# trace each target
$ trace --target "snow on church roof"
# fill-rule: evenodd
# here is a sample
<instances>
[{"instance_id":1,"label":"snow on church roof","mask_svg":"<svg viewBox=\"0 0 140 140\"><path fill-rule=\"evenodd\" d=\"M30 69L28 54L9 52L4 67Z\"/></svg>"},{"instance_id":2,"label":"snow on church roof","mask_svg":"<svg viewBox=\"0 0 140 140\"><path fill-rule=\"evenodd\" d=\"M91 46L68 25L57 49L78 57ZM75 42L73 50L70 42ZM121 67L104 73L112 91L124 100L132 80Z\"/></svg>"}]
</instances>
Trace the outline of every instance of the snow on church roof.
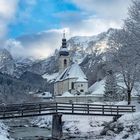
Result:
<instances>
[{"instance_id":1,"label":"snow on church roof","mask_svg":"<svg viewBox=\"0 0 140 140\"><path fill-rule=\"evenodd\" d=\"M87 78L83 72L80 67L77 63L75 63L73 64L67 68L66 68L62 74L59 74L61 75L57 77L56 82L58 81L62 81L66 79L70 79L73 78L77 79L76 82L87 82Z\"/></svg>"}]
</instances>

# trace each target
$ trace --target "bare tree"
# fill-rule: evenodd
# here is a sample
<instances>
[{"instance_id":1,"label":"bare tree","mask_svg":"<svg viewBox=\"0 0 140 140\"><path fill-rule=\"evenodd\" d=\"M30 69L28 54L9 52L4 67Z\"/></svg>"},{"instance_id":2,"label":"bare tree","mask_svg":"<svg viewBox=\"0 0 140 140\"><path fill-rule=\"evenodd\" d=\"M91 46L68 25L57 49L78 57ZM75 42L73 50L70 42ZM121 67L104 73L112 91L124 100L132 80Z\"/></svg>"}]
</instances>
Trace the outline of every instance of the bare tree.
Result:
<instances>
[{"instance_id":1,"label":"bare tree","mask_svg":"<svg viewBox=\"0 0 140 140\"><path fill-rule=\"evenodd\" d=\"M115 67L118 71L123 77L123 80L125 84L127 89L128 99L128 104L130 104L131 100L131 93L133 89L135 82L139 79L140 63L140 1L138 0L134 0L132 4L128 10L128 17L124 22L124 26L122 30L115 31L115 33L113 33L111 38L109 44L111 47L109 51L112 54L113 58L113 65L114 63L116 67Z\"/></svg>"},{"instance_id":2,"label":"bare tree","mask_svg":"<svg viewBox=\"0 0 140 140\"><path fill-rule=\"evenodd\" d=\"M128 104L132 103L131 102L131 93L133 89L135 82L137 81L140 68L140 57L137 51L137 48L136 50L132 41L131 43L131 34L125 30L124 29L122 30L116 31L112 36L109 43L111 47L109 51L112 55L113 57L112 61L114 66L114 70L115 68L119 74L120 73L123 77L123 80L125 84L127 89L128 99Z\"/></svg>"}]
</instances>

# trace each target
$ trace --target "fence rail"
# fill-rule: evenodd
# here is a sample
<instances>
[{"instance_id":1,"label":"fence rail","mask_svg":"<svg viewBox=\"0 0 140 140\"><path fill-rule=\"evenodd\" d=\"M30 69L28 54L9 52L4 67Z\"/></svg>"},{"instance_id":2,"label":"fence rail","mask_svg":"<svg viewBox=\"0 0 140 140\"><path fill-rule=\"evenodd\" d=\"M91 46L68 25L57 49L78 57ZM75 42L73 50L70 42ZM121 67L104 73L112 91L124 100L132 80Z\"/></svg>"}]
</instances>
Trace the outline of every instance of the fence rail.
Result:
<instances>
[{"instance_id":1,"label":"fence rail","mask_svg":"<svg viewBox=\"0 0 140 140\"><path fill-rule=\"evenodd\" d=\"M81 104L71 103L73 104L68 103L50 102L44 103L46 102L42 102L40 103L32 103L20 104L16 104L0 105L0 119L16 118L21 117L28 117L37 116L48 115L52 115L57 113L61 113L67 115L92 115L109 116L120 116L126 113L131 113L136 111L135 108L135 106L119 105L108 105L90 104Z\"/></svg>"}]
</instances>

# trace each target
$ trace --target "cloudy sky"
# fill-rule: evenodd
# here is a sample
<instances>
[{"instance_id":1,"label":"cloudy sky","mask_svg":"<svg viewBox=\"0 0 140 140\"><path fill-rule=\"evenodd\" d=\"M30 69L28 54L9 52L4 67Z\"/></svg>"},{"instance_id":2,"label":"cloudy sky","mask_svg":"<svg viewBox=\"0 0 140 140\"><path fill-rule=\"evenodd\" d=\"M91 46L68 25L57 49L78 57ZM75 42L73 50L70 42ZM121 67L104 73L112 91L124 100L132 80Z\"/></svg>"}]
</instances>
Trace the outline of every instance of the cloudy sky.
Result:
<instances>
[{"instance_id":1,"label":"cloudy sky","mask_svg":"<svg viewBox=\"0 0 140 140\"><path fill-rule=\"evenodd\" d=\"M65 29L68 37L78 35L87 36L91 35L95 35L106 30L111 27L114 28L120 28L122 25L122 21L126 18L127 14L127 9L131 2L131 0L0 0L0 41L11 38L16 38L23 35L40 33L45 31L47 34L56 33L56 34L61 33ZM26 47L26 50L30 48L30 52L33 48L32 47ZM36 49L41 49L41 47L37 48L33 47ZM56 48L55 45L57 44L54 44L54 48ZM48 49L50 46L45 47ZM52 45L51 42L48 43ZM39 54L41 55L41 50ZM52 35L52 39L54 41ZM16 48L17 50L17 45Z\"/></svg>"}]
</instances>

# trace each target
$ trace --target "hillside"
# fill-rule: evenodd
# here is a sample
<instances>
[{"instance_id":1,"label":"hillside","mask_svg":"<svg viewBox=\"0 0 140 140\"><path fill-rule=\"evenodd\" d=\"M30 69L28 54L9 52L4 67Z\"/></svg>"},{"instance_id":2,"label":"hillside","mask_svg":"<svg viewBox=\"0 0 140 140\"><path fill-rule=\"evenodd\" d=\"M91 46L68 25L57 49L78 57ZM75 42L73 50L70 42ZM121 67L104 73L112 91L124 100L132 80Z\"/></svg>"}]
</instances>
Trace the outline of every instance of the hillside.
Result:
<instances>
[{"instance_id":1,"label":"hillside","mask_svg":"<svg viewBox=\"0 0 140 140\"><path fill-rule=\"evenodd\" d=\"M43 85L40 87L41 86L35 86L38 88L34 88L37 89L50 90L50 88L53 93L53 87L52 85L54 81L55 77L52 78L54 79L50 79L46 82L41 76L46 75L48 77L58 72L58 50L54 50L54 54L51 56L44 59L36 59L32 57L20 57L12 56L11 53L12 53L10 48L15 46L8 46L8 50L4 49L5 50L0 50L0 72L5 73L12 76L12 77L16 77L20 80L24 81L26 83L30 83L33 87L38 84ZM104 32L96 36L77 36L73 37L68 40L67 41L67 45L70 52L70 55L73 62L78 62L87 76L89 81L89 86L90 86L97 81L101 80L104 78L105 74L105 68L104 70L105 64L105 54L106 50L108 47L108 42L111 34L116 29L110 29L106 32ZM42 32L41 34L33 35L27 35L19 37L13 41L19 41L22 45L27 45L26 48L29 44L33 43L37 43L37 40L41 40L40 41L45 43L47 37L45 31L44 33ZM62 40L60 40L58 44L60 44ZM41 77L42 79L38 81ZM59 50L60 46L58 46ZM11 45L13 45L12 42Z\"/></svg>"}]
</instances>

